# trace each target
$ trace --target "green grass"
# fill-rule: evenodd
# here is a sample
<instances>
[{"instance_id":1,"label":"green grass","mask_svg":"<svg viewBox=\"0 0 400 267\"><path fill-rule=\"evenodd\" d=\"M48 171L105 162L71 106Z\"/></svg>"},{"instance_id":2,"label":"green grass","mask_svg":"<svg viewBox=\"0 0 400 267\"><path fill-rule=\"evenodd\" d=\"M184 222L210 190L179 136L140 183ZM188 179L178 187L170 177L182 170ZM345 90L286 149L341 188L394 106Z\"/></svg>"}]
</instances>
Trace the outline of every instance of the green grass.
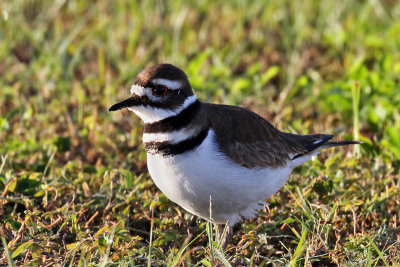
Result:
<instances>
[{"instance_id":1,"label":"green grass","mask_svg":"<svg viewBox=\"0 0 400 267\"><path fill-rule=\"evenodd\" d=\"M400 264L400 134L400 3L388 0L346 1L214 1L63 1L5 0L0 3L0 231L3 244L0 248L0 265L118 266L169 265L181 266L226 264L260 266L304 265L323 266L394 266ZM285 187L269 200L269 205L256 219L244 221L236 230L231 245L224 251L219 250L211 226L185 212L160 193L147 173L145 152L141 143L142 122L130 112L108 113L108 107L126 97L131 82L141 68L160 62L171 62L185 70L198 97L204 101L245 106L260 114L285 131L308 134L313 132L335 134L340 139L352 139L354 132L364 143L357 152L351 147L330 150L295 170Z\"/></svg>"}]
</instances>

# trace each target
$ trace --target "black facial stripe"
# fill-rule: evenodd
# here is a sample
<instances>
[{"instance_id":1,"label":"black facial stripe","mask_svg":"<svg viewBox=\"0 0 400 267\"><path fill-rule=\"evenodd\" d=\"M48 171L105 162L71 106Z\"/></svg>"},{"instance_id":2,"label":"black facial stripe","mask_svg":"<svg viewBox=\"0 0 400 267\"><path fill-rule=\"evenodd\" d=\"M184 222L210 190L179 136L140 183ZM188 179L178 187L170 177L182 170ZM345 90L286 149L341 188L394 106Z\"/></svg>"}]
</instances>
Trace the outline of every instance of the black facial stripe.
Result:
<instances>
[{"instance_id":1,"label":"black facial stripe","mask_svg":"<svg viewBox=\"0 0 400 267\"><path fill-rule=\"evenodd\" d=\"M148 106L158 108L165 108L165 104L162 102L155 102L149 99L149 97L145 95L146 96L139 96L135 97L135 101L136 99L138 103L140 103L139 105L146 107ZM168 94L170 92L169 90Z\"/></svg>"},{"instance_id":2,"label":"black facial stripe","mask_svg":"<svg viewBox=\"0 0 400 267\"><path fill-rule=\"evenodd\" d=\"M195 102L190 105L185 109L178 114L174 116L167 118L157 122L151 123L146 123L144 126L144 133L152 133L167 132L180 129L190 124L194 116L200 108L200 103L197 99Z\"/></svg>"},{"instance_id":3,"label":"black facial stripe","mask_svg":"<svg viewBox=\"0 0 400 267\"><path fill-rule=\"evenodd\" d=\"M163 156L167 156L181 154L194 149L200 145L207 136L208 134L209 127L207 127L202 130L196 135L175 144L172 144L168 142L151 142L145 143L145 147L146 151L152 154L162 154Z\"/></svg>"}]
</instances>

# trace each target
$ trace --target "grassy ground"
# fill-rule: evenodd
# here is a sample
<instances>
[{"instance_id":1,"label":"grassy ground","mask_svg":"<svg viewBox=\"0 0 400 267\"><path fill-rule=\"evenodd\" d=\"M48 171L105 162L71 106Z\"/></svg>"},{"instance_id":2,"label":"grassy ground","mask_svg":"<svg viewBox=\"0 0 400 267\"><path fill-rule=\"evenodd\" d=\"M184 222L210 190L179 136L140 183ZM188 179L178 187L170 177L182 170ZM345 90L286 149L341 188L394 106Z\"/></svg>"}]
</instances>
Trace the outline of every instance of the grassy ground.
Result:
<instances>
[{"instance_id":1,"label":"grassy ground","mask_svg":"<svg viewBox=\"0 0 400 267\"><path fill-rule=\"evenodd\" d=\"M400 5L398 1L310 1L182 1L59 1L7 0L0 3L0 228L2 243L0 247L0 265L44 265L117 266L146 265L211 266L217 264L265 266L297 265L318 266L400 266L400 134ZM257 219L246 221L237 227L232 243L224 252L219 248L209 224L186 213L160 193L147 173L144 149L141 143L142 123L129 112L108 113L108 106L127 96L130 83L141 68L160 62L168 62L178 65L186 71L199 98L204 101L241 105L256 111L285 131L304 133L317 132L335 134L340 139L356 138L366 142L359 148L334 149L296 169L287 184L273 197Z\"/></svg>"}]
</instances>

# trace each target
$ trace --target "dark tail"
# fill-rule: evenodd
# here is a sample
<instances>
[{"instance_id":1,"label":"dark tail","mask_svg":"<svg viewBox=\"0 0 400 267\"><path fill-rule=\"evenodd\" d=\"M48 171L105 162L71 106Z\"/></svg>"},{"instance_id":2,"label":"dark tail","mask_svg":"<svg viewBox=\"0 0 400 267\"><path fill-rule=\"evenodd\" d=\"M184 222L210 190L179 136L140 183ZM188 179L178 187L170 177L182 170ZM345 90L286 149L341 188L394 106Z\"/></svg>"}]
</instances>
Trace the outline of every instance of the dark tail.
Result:
<instances>
[{"instance_id":1,"label":"dark tail","mask_svg":"<svg viewBox=\"0 0 400 267\"><path fill-rule=\"evenodd\" d=\"M322 149L331 147L342 146L349 145L360 144L364 143L361 141L330 141L326 143L321 146L322 148Z\"/></svg>"},{"instance_id":2,"label":"dark tail","mask_svg":"<svg viewBox=\"0 0 400 267\"><path fill-rule=\"evenodd\" d=\"M334 136L332 135L314 135L319 137L320 138L316 140L309 144L305 145L305 147L307 151L303 153L298 154L293 157L292 160L314 152L317 150L321 150L327 148L341 146L358 144L362 144L364 142L358 141L346 141L348 140L342 141L327 141L329 140ZM313 137L313 135L310 135L308 136Z\"/></svg>"}]
</instances>

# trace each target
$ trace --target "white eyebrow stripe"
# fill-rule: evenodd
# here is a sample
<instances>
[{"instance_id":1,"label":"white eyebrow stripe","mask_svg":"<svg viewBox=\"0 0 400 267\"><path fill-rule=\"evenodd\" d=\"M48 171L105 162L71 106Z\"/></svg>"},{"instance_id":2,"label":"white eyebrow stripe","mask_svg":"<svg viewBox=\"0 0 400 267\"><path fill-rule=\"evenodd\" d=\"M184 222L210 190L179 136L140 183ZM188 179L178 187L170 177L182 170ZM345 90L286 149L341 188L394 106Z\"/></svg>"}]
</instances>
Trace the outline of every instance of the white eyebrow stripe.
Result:
<instances>
[{"instance_id":1,"label":"white eyebrow stripe","mask_svg":"<svg viewBox=\"0 0 400 267\"><path fill-rule=\"evenodd\" d=\"M147 95L148 97L148 89L144 87L139 85L133 84L130 89L130 93L133 94L140 96L144 96Z\"/></svg>"},{"instance_id":2,"label":"white eyebrow stripe","mask_svg":"<svg viewBox=\"0 0 400 267\"><path fill-rule=\"evenodd\" d=\"M181 89L182 85L181 82L177 81L170 80L161 78L157 78L152 80L152 83L158 85L162 85L166 86L169 90L176 90Z\"/></svg>"}]
</instances>

